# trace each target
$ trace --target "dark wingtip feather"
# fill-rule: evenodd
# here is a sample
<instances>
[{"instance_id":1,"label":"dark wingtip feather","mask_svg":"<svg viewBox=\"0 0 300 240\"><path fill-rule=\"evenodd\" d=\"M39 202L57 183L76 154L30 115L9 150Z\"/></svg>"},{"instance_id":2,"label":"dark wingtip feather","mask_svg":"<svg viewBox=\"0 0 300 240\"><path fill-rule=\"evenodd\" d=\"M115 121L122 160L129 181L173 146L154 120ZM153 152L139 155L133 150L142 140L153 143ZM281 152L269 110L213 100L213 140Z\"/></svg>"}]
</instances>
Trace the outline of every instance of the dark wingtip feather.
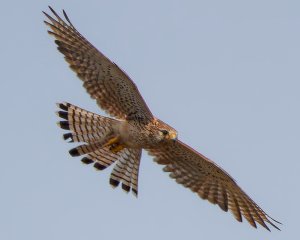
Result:
<instances>
[{"instance_id":1,"label":"dark wingtip feather","mask_svg":"<svg viewBox=\"0 0 300 240\"><path fill-rule=\"evenodd\" d=\"M270 221L268 223L270 224L275 228L280 231L281 231L281 229L275 225L275 224ZM279 222L271 218L272 220L279 224L283 224ZM268 230L270 231L269 228Z\"/></svg>"},{"instance_id":2,"label":"dark wingtip feather","mask_svg":"<svg viewBox=\"0 0 300 240\"><path fill-rule=\"evenodd\" d=\"M110 179L110 185L115 188L116 187L118 186L120 182L111 178Z\"/></svg>"},{"instance_id":3,"label":"dark wingtip feather","mask_svg":"<svg viewBox=\"0 0 300 240\"><path fill-rule=\"evenodd\" d=\"M276 220L268 215L267 214L268 218L269 218L273 221L277 223L278 224L282 225L282 223ZM280 229L279 228L279 230L280 230Z\"/></svg>"},{"instance_id":4,"label":"dark wingtip feather","mask_svg":"<svg viewBox=\"0 0 300 240\"><path fill-rule=\"evenodd\" d=\"M106 166L101 164L98 162L97 161L94 165L94 167L98 170L103 170L107 167Z\"/></svg>"},{"instance_id":5,"label":"dark wingtip feather","mask_svg":"<svg viewBox=\"0 0 300 240\"><path fill-rule=\"evenodd\" d=\"M65 18L70 25L71 26L73 27L73 25L70 20L65 10L63 10L63 14Z\"/></svg>"},{"instance_id":6,"label":"dark wingtip feather","mask_svg":"<svg viewBox=\"0 0 300 240\"><path fill-rule=\"evenodd\" d=\"M219 204L218 202L218 206L221 207L219 208L226 212L228 211L228 206L220 202Z\"/></svg>"},{"instance_id":7,"label":"dark wingtip feather","mask_svg":"<svg viewBox=\"0 0 300 240\"><path fill-rule=\"evenodd\" d=\"M65 55L68 54L68 50L64 47L60 45L62 45L61 42L58 41L56 44L58 45L57 50L58 48L58 51ZM66 61L68 59L66 55L65 57Z\"/></svg>"},{"instance_id":8,"label":"dark wingtip feather","mask_svg":"<svg viewBox=\"0 0 300 240\"><path fill-rule=\"evenodd\" d=\"M59 16L51 6L48 6L50 10L55 16L58 20L62 20L61 19Z\"/></svg>"},{"instance_id":9,"label":"dark wingtip feather","mask_svg":"<svg viewBox=\"0 0 300 240\"><path fill-rule=\"evenodd\" d=\"M69 122L67 121L61 121L56 123L58 124L57 125L61 128L65 130L70 130Z\"/></svg>"},{"instance_id":10,"label":"dark wingtip feather","mask_svg":"<svg viewBox=\"0 0 300 240\"><path fill-rule=\"evenodd\" d=\"M53 8L49 5L48 4L48 8L53 12L54 12Z\"/></svg>"},{"instance_id":11,"label":"dark wingtip feather","mask_svg":"<svg viewBox=\"0 0 300 240\"><path fill-rule=\"evenodd\" d=\"M82 163L86 164L90 164L94 162L93 160L86 157L85 157L81 159Z\"/></svg>"},{"instance_id":12,"label":"dark wingtip feather","mask_svg":"<svg viewBox=\"0 0 300 240\"><path fill-rule=\"evenodd\" d=\"M51 20L51 16L44 11L41 12L47 17L47 18ZM47 25L49 23L45 21L44 21Z\"/></svg>"},{"instance_id":13,"label":"dark wingtip feather","mask_svg":"<svg viewBox=\"0 0 300 240\"><path fill-rule=\"evenodd\" d=\"M61 41L59 40L54 40L55 44L57 44L59 47L61 45Z\"/></svg>"},{"instance_id":14,"label":"dark wingtip feather","mask_svg":"<svg viewBox=\"0 0 300 240\"><path fill-rule=\"evenodd\" d=\"M51 35L54 35L55 37L55 33L49 30L47 30L47 33ZM47 22L44 23L49 24Z\"/></svg>"},{"instance_id":15,"label":"dark wingtip feather","mask_svg":"<svg viewBox=\"0 0 300 240\"><path fill-rule=\"evenodd\" d=\"M74 148L70 150L69 153L72 157L80 156L81 154L79 152L77 148Z\"/></svg>"}]
</instances>

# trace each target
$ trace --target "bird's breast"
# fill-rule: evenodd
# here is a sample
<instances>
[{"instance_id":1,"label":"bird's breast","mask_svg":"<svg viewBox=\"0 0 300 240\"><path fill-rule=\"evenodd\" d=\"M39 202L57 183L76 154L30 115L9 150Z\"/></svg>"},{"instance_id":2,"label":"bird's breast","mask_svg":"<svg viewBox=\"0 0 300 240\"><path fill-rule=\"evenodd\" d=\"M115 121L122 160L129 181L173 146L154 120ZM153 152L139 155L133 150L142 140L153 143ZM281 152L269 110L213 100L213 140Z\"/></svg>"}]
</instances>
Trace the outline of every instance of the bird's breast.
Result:
<instances>
[{"instance_id":1,"label":"bird's breast","mask_svg":"<svg viewBox=\"0 0 300 240\"><path fill-rule=\"evenodd\" d=\"M146 148L150 145L152 145L153 138L150 136L152 135L148 128L144 125L139 123L133 122L129 122L125 121L123 122L122 122L120 127L119 129L119 133L123 143L127 146L133 148Z\"/></svg>"}]
</instances>

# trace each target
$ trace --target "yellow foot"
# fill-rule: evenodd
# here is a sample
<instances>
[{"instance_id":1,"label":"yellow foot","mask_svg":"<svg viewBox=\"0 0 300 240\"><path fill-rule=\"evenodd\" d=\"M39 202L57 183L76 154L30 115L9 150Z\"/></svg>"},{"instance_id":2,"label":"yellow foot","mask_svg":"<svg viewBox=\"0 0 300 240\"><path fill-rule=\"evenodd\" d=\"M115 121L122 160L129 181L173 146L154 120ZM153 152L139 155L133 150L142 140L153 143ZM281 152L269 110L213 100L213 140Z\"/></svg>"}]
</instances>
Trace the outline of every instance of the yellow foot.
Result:
<instances>
[{"instance_id":1,"label":"yellow foot","mask_svg":"<svg viewBox=\"0 0 300 240\"><path fill-rule=\"evenodd\" d=\"M110 146L110 150L114 153L115 153L115 154L125 148L124 147L124 146L120 144L116 144L118 145L114 145Z\"/></svg>"},{"instance_id":2,"label":"yellow foot","mask_svg":"<svg viewBox=\"0 0 300 240\"><path fill-rule=\"evenodd\" d=\"M115 138L111 138L108 142L103 145L104 147L113 145L114 144L118 144L119 138L120 137L113 137Z\"/></svg>"},{"instance_id":3,"label":"yellow foot","mask_svg":"<svg viewBox=\"0 0 300 240\"><path fill-rule=\"evenodd\" d=\"M119 138L120 137L113 137L115 138L111 138L108 142L103 145L103 147L107 147L107 146L111 147L109 149L114 153L116 153L120 151L125 148L125 146L121 144L120 145Z\"/></svg>"}]
</instances>

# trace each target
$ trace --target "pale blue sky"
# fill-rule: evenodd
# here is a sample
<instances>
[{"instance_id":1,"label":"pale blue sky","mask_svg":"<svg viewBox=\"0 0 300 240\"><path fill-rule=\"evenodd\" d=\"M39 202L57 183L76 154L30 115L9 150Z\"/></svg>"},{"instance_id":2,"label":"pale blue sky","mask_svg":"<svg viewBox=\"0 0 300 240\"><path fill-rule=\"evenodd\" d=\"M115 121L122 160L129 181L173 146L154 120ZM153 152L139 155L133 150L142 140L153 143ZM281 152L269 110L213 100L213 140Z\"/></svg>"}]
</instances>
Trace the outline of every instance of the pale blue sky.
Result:
<instances>
[{"instance_id":1,"label":"pale blue sky","mask_svg":"<svg viewBox=\"0 0 300 240\"><path fill-rule=\"evenodd\" d=\"M2 112L0 145L2 150L0 174L0 240L96 239L294 239L299 236L300 168L300 111L300 1L257 0L173 1L44 1L30 0L25 1L7 1L1 4L0 24L1 28L0 61L2 68L1 106ZM55 103L59 101L67 101L97 113L104 114L90 98L73 72L69 70L51 37L47 35L41 11L46 10L49 3L58 13L64 8L76 27L99 49L126 71L136 83L153 113L179 131L180 139L210 158L229 172L246 192L269 214L283 223L281 232L274 230L270 233L262 228L254 229L246 222L238 223L230 213L226 213L174 182L147 154L143 153L140 174L138 200L131 194L127 195L120 189L113 190L107 183L111 169L100 172L82 164L79 158L71 158L67 152L72 146L61 139L63 131L56 126Z\"/></svg>"}]
</instances>

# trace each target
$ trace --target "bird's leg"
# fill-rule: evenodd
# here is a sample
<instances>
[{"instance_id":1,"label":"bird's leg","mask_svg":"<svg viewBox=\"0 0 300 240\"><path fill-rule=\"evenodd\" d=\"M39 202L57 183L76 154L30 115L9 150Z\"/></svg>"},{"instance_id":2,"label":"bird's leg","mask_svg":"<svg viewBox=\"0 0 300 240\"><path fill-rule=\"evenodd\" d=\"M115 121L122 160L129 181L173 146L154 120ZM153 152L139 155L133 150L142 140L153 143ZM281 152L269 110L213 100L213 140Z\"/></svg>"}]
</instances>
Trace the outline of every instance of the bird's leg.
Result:
<instances>
[{"instance_id":1,"label":"bird's leg","mask_svg":"<svg viewBox=\"0 0 300 240\"><path fill-rule=\"evenodd\" d=\"M123 146L125 145L118 144L116 145L112 145L110 148L111 151L116 154L117 153L126 147Z\"/></svg>"},{"instance_id":2,"label":"bird's leg","mask_svg":"<svg viewBox=\"0 0 300 240\"><path fill-rule=\"evenodd\" d=\"M111 147L109 149L114 153L116 153L120 151L126 147L119 142L120 138L118 137L114 137L110 139L109 140L109 141L103 145L103 147L107 147L107 146Z\"/></svg>"},{"instance_id":3,"label":"bird's leg","mask_svg":"<svg viewBox=\"0 0 300 240\"><path fill-rule=\"evenodd\" d=\"M109 138L108 142L103 145L103 147L110 146L114 144L117 144L119 141L119 137L114 137L110 139Z\"/></svg>"}]
</instances>

